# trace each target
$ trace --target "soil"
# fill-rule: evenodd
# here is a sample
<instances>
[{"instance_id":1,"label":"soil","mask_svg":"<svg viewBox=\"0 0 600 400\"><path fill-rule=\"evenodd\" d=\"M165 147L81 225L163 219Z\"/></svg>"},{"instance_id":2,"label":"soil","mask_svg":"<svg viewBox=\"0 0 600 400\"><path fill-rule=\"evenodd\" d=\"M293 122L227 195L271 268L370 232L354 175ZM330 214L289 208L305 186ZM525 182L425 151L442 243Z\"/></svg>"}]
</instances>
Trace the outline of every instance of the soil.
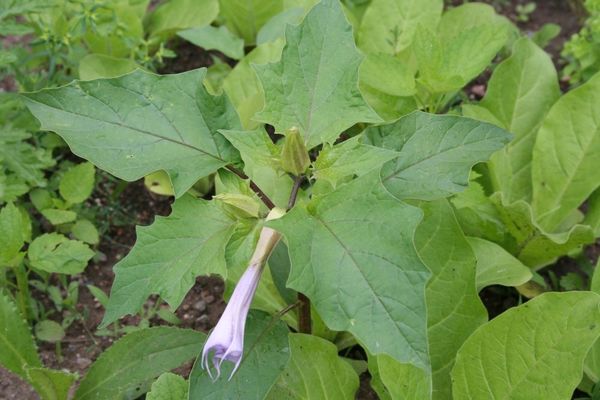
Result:
<instances>
[{"instance_id":1,"label":"soil","mask_svg":"<svg viewBox=\"0 0 600 400\"><path fill-rule=\"evenodd\" d=\"M80 283L80 294L77 311L86 317L74 322L68 329L62 342L61 357L57 356L55 344L40 343L40 353L44 364L49 367L69 370L82 376L100 353L118 339L118 335L101 337L94 334L105 312L86 287L91 284L109 293L114 278L112 267L129 252L135 241L135 225L150 225L156 215L169 215L172 198L153 194L146 189L142 181L126 184L122 184L105 174L100 174L100 181L88 205L92 209L97 210L96 222L103 233L98 255L82 275L73 277ZM569 9L564 0L538 0L536 9L526 22L517 22L516 5L530 2L526 0L489 0L500 12L514 21L526 34L531 34L547 23L552 22L562 26L561 34L551 42L547 49L560 69L560 51L565 41L579 29L581 18ZM176 313L182 326L207 332L215 325L224 308L222 297L224 286L221 279L214 277L200 277ZM216 51L206 51L183 41L177 41L171 46L177 54L177 58L166 60L165 65L160 69L160 73L176 73L212 65L216 56L233 66L234 62ZM491 319L522 301L516 289L494 286L481 291L481 296ZM21 400L38 399L37 395L24 382L0 367L0 400L9 399ZM548 269L560 277L569 272L586 274L577 262L565 257ZM368 400L379 398L369 386L370 376L367 372L362 374L357 399ZM470 86L470 97L479 99L485 94L486 84L490 75L489 71ZM586 248L585 253L591 262L595 261L600 253L600 242ZM130 316L120 320L121 326L136 325L140 322L140 316ZM0 82L0 90L16 90L11 79ZM191 362L176 371L185 376L189 373ZM167 323L154 317L149 323L156 326ZM154 307L157 298L148 299L145 308ZM58 321L62 320L62 315L56 314L50 318ZM43 302L50 306L49 300L41 297ZM462 4L463 0L456 0L453 4Z\"/></svg>"}]
</instances>

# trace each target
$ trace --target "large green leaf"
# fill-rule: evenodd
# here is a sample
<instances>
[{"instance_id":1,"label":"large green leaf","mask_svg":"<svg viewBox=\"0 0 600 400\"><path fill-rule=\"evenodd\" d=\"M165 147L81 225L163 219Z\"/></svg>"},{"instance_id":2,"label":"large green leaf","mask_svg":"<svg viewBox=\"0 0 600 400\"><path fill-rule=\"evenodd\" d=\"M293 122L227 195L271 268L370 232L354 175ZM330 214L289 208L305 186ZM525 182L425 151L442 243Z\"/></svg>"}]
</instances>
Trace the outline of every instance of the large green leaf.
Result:
<instances>
[{"instance_id":1,"label":"large green leaf","mask_svg":"<svg viewBox=\"0 0 600 400\"><path fill-rule=\"evenodd\" d=\"M364 101L358 89L358 70L362 58L355 47L351 28L344 15L338 0L323 0L312 9L299 26L286 26L286 43L279 63L255 67L264 88L266 100L265 108L256 115L256 119L274 126L277 133L283 133L291 127L297 127L307 143L307 147L311 148L323 142L332 142L346 129L358 122L376 122L380 120L376 113Z\"/></svg>"},{"instance_id":2,"label":"large green leaf","mask_svg":"<svg viewBox=\"0 0 600 400\"><path fill-rule=\"evenodd\" d=\"M572 211L581 205L586 198L600 185L600 175L598 169L600 154L600 121L598 117L600 109L600 73L586 83L563 96L551 109L538 134L533 153L532 173L533 177L533 210L541 226L550 231L555 230Z\"/></svg>"},{"instance_id":3,"label":"large green leaf","mask_svg":"<svg viewBox=\"0 0 600 400\"><path fill-rule=\"evenodd\" d=\"M197 276L202 275L217 274L226 277L225 248L235 228L236 223L216 202L196 199L189 195L179 199L174 203L172 213L167 217L158 217L151 226L137 228L137 242L129 254L114 267L115 277L108 306L103 321L103 326L126 314L132 314L138 312L150 294L157 294L174 308L178 307L186 294L193 285Z\"/></svg>"},{"instance_id":4,"label":"large green leaf","mask_svg":"<svg viewBox=\"0 0 600 400\"><path fill-rule=\"evenodd\" d=\"M520 201L510 204L503 201L500 192L491 197L508 231L515 238L514 242L507 243L508 250L524 264L534 269L538 269L553 262L559 257L565 255L582 245L592 243L594 239L593 230L587 225L576 225L567 231L556 233L548 233L534 221L530 204L524 201Z\"/></svg>"},{"instance_id":5,"label":"large green leaf","mask_svg":"<svg viewBox=\"0 0 600 400\"><path fill-rule=\"evenodd\" d=\"M75 400L110 399L116 399L123 398L124 394L139 387L144 388L146 383L161 374L177 367L194 357L201 349L206 334L197 331L170 327L154 327L133 332L123 337L105 351L101 355L92 365L79 386L75 395ZM137 390L135 398L144 393L145 390Z\"/></svg>"},{"instance_id":6,"label":"large green leaf","mask_svg":"<svg viewBox=\"0 0 600 400\"><path fill-rule=\"evenodd\" d=\"M336 347L331 343L319 337L302 334L289 334L291 357L275 386L266 399L278 400L282 399L295 400L318 400L325 399L338 400L353 399L359 385L358 377L352 367L338 356Z\"/></svg>"},{"instance_id":7,"label":"large green leaf","mask_svg":"<svg viewBox=\"0 0 600 400\"><path fill-rule=\"evenodd\" d=\"M221 129L239 129L239 120L233 108L225 96L214 97L208 94L202 84L207 69L200 69L180 74L160 76L138 70L123 77L85 82L79 81L63 87L25 94L26 103L31 111L42 122L42 129L55 131L65 139L74 153L91 161L100 168L128 181L136 180L152 172L163 169L170 175L176 196L180 196L200 178L206 176L235 159L235 153L231 147L217 131Z\"/></svg>"},{"instance_id":8,"label":"large green leaf","mask_svg":"<svg viewBox=\"0 0 600 400\"><path fill-rule=\"evenodd\" d=\"M219 13L219 5L218 0L204 0L200 1L192 0L169 0L159 5L149 16L146 25L146 31L152 36L167 35L184 29L208 25L216 18Z\"/></svg>"},{"instance_id":9,"label":"large green leaf","mask_svg":"<svg viewBox=\"0 0 600 400\"><path fill-rule=\"evenodd\" d=\"M496 191L502 191L508 202L520 200L530 201L532 192L531 173L531 164L533 148L537 132L545 116L560 95L556 70L550 56L527 38L522 38L514 44L512 55L496 68L489 82L485 97L477 107L463 106L464 115L496 124L514 134L514 139L503 149L492 156L489 163ZM493 118L489 118L490 113Z\"/></svg>"},{"instance_id":10,"label":"large green leaf","mask_svg":"<svg viewBox=\"0 0 600 400\"><path fill-rule=\"evenodd\" d=\"M421 207L424 212L424 219L417 229L415 237L415 242L419 255L433 274L427 285L426 292L429 350L431 362L433 398L442 400L451 398L451 386L450 373L458 350L475 329L487 321L487 313L477 294L476 287L476 259L455 217L451 207L445 199L434 202L422 203Z\"/></svg>"},{"instance_id":11,"label":"large green leaf","mask_svg":"<svg viewBox=\"0 0 600 400\"><path fill-rule=\"evenodd\" d=\"M270 226L284 234L287 239L292 266L287 286L307 295L327 326L334 331L350 331L373 354L388 354L399 361L413 364L426 370L429 365L427 353L425 297L424 291L429 272L416 253L413 243L414 231L421 217L420 210L395 199L384 189L375 173L370 173L324 196L315 198L307 204L299 204L281 219L270 222Z\"/></svg>"},{"instance_id":12,"label":"large green leaf","mask_svg":"<svg viewBox=\"0 0 600 400\"><path fill-rule=\"evenodd\" d=\"M398 53L411 45L416 29L420 25L432 30L436 28L441 16L444 3L442 0L380 0L371 2L365 12L358 33L358 41L359 47L368 53L382 52L383 53L394 54Z\"/></svg>"},{"instance_id":13,"label":"large green leaf","mask_svg":"<svg viewBox=\"0 0 600 400\"><path fill-rule=\"evenodd\" d=\"M478 162L487 160L490 155L508 142L510 135L496 126L462 117L445 115L441 116L419 112L415 112L390 124L370 127L365 131L365 143L394 150L400 153L398 158L385 164L381 171L381 178L386 188L395 196L402 199L407 198L429 200L445 197L461 191L466 188L471 167Z\"/></svg>"},{"instance_id":14,"label":"large green leaf","mask_svg":"<svg viewBox=\"0 0 600 400\"><path fill-rule=\"evenodd\" d=\"M413 49L419 65L419 82L425 86L430 93L439 93L458 90L482 72L504 45L507 39L508 21L496 15L494 9L489 5L478 3L468 3L451 9L444 14L436 31L421 25L415 35Z\"/></svg>"},{"instance_id":15,"label":"large green leaf","mask_svg":"<svg viewBox=\"0 0 600 400\"><path fill-rule=\"evenodd\" d=\"M582 376L583 361L591 345L600 335L600 296L591 292L568 292L564 293L545 293L518 307L510 309L477 330L465 343L458 353L456 364L452 372L454 400L487 398L522 400L540 399L551 400L561 400L570 399Z\"/></svg>"},{"instance_id":16,"label":"large green leaf","mask_svg":"<svg viewBox=\"0 0 600 400\"><path fill-rule=\"evenodd\" d=\"M380 167L386 162L397 157L398 153L395 151L360 143L360 137L358 136L332 146L327 145L322 149L313 165L313 175L318 179L322 179L329 182L334 186L341 180L346 177L355 175L360 176Z\"/></svg>"},{"instance_id":17,"label":"large green leaf","mask_svg":"<svg viewBox=\"0 0 600 400\"><path fill-rule=\"evenodd\" d=\"M273 317L265 313L257 311L250 311L247 319L244 340L244 355L239 368L230 380L227 380L235 364L228 362L222 363L221 378L214 383L206 371L201 368L201 353L198 357L189 378L190 385L189 398L194 399L212 400L231 399L258 400L264 399L281 374L290 357L290 346L288 340L288 327L281 321L273 322Z\"/></svg>"},{"instance_id":18,"label":"large green leaf","mask_svg":"<svg viewBox=\"0 0 600 400\"><path fill-rule=\"evenodd\" d=\"M487 321L487 313L477 294L476 287L476 258L463 233L451 207L445 199L432 202L424 202L420 204L424 212L423 222L418 226L415 237L415 242L419 255L432 273L432 277L427 284L426 293L429 353L431 361L431 375L427 374L411 365L401 364L385 356L378 357L378 368L382 381L394 398L405 399L427 398L444 400L451 398L451 380L450 373L458 350L469 336L481 325Z\"/></svg>"},{"instance_id":19,"label":"large green leaf","mask_svg":"<svg viewBox=\"0 0 600 400\"><path fill-rule=\"evenodd\" d=\"M283 39L258 46L242 59L231 72L223 81L223 88L226 93L235 107L240 117L242 125L245 129L254 129L258 127L259 123L253 120L254 115L264 107L265 100L263 90L258 77L254 69L251 65L276 62L280 59L284 41Z\"/></svg>"},{"instance_id":20,"label":"large green leaf","mask_svg":"<svg viewBox=\"0 0 600 400\"><path fill-rule=\"evenodd\" d=\"M284 10L284 0L220 0L220 12L223 17L228 28L243 39L247 45L252 45L256 43L256 37L260 29L270 18Z\"/></svg>"},{"instance_id":21,"label":"large green leaf","mask_svg":"<svg viewBox=\"0 0 600 400\"><path fill-rule=\"evenodd\" d=\"M477 260L477 273L476 282L478 291L487 286L495 285L514 286L519 286L529 281L533 276L529 268L524 265L517 259L496 243L479 238L469 236L468 241L476 256Z\"/></svg>"},{"instance_id":22,"label":"large green leaf","mask_svg":"<svg viewBox=\"0 0 600 400\"><path fill-rule=\"evenodd\" d=\"M61 234L53 232L41 235L35 238L28 249L28 256L31 266L37 269L53 273L74 274L82 272L85 268L89 260L94 256L95 252L88 247L85 243L75 240L71 240Z\"/></svg>"},{"instance_id":23,"label":"large green leaf","mask_svg":"<svg viewBox=\"0 0 600 400\"><path fill-rule=\"evenodd\" d=\"M4 292L0 291L0 342L2 350L0 353L0 364L5 368L26 380L28 379L27 370L28 367L41 367L41 363L37 351L36 346L28 326L12 301Z\"/></svg>"}]
</instances>

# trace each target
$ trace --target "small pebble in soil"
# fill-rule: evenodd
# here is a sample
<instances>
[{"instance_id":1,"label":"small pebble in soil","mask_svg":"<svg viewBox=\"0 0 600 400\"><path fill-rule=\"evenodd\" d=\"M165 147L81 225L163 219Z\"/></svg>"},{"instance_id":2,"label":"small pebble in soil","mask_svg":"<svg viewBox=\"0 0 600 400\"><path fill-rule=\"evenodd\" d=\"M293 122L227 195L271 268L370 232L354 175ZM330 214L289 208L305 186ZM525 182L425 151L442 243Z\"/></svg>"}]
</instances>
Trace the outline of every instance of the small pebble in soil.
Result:
<instances>
[{"instance_id":1,"label":"small pebble in soil","mask_svg":"<svg viewBox=\"0 0 600 400\"><path fill-rule=\"evenodd\" d=\"M200 312L201 312L205 311L207 306L205 301L201 300L195 302L193 306L194 309Z\"/></svg>"},{"instance_id":2,"label":"small pebble in soil","mask_svg":"<svg viewBox=\"0 0 600 400\"><path fill-rule=\"evenodd\" d=\"M213 303L215 301L215 297L214 296L209 294L204 297L205 302L209 304Z\"/></svg>"},{"instance_id":3,"label":"small pebble in soil","mask_svg":"<svg viewBox=\"0 0 600 400\"><path fill-rule=\"evenodd\" d=\"M76 362L78 366L82 369L86 369L91 363L92 362L89 358L83 357L81 357L78 353L76 356Z\"/></svg>"},{"instance_id":4,"label":"small pebble in soil","mask_svg":"<svg viewBox=\"0 0 600 400\"><path fill-rule=\"evenodd\" d=\"M204 314L197 318L196 320L197 326L198 326L203 329L208 329L210 322L209 316L205 314Z\"/></svg>"}]
</instances>

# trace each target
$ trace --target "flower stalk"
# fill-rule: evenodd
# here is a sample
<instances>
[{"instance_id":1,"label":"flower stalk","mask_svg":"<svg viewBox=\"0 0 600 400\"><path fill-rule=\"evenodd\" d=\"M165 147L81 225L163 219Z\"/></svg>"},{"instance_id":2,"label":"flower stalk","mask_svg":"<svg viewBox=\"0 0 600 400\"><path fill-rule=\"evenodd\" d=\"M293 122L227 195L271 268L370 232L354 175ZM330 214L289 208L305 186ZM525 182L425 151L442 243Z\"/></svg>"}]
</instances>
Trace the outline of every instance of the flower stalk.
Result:
<instances>
[{"instance_id":1,"label":"flower stalk","mask_svg":"<svg viewBox=\"0 0 600 400\"><path fill-rule=\"evenodd\" d=\"M240 366L243 354L244 336L246 319L253 298L259 283L266 262L281 236L277 231L267 227L262 228L255 250L250 260L249 265L237 284L229 301L221 317L205 343L202 354L201 363L202 368L206 369L213 382L220 377L222 362L227 361L235 364L234 368L229 377L229 381ZM275 207L267 216L267 220L275 219L284 215L285 211ZM216 371L216 376L213 376L209 359Z\"/></svg>"}]
</instances>

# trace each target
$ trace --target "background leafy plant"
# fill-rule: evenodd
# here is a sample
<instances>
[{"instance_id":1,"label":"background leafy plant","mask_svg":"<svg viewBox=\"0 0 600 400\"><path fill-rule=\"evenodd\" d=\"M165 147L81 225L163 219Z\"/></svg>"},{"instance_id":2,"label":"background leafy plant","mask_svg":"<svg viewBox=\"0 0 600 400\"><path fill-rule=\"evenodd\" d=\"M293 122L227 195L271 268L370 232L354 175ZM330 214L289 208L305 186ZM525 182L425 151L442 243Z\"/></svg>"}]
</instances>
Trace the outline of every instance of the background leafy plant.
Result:
<instances>
[{"instance_id":1,"label":"background leafy plant","mask_svg":"<svg viewBox=\"0 0 600 400\"><path fill-rule=\"evenodd\" d=\"M135 395L150 390L148 398L160 398L162 392L219 399L241 393L254 398L353 398L360 374L367 366L380 398L466 398L489 395L532 398L536 381L550 379L554 385L546 398L565 398L580 384L584 357L586 377L596 383L595 350L598 296L588 291L539 294L550 288L537 272L563 255L574 255L598 236L600 198L594 170L599 135L594 116L598 106L597 77L561 97L554 67L546 54L529 39L515 37L515 28L485 4L467 4L442 13L443 2L380 1L376 2L314 2L258 1L247 3L206 1L193 13L190 2L172 0L144 17L142 36L149 54L160 54L162 42L176 35L197 45L218 50L239 61L233 68L221 57L210 68L162 77L140 70L123 75L148 60L133 53L107 54L96 50L78 63L81 80L57 89L26 94L28 106L46 130L58 132L75 152L123 180L162 180L163 189L177 198L171 214L138 231L140 239L129 255L116 266L117 275L107 307L104 326L125 314L137 314L148 295L159 294L175 309L200 274L220 274L227 282L226 297L243 272L270 206L287 207L292 188L298 185L297 204L284 218L267 223L285 235L261 281L253 306L276 316L253 311L248 318L246 360L230 383L208 384L208 376L196 364L188 382L150 363L138 374L111 375L107 371L123 360L115 355L122 347L152 349L166 330L140 330L125 337L95 363L75 397ZM48 183L28 194L32 204L57 230L37 242L61 246L67 234L90 238L89 231L77 226L78 206L86 197L67 193L69 171L88 171L91 165L62 162ZM537 297L489 322L477 291L497 284L516 287L526 297ZM463 116L427 114L416 110L456 113L465 86L492 63L502 48L511 55L496 67L483 101L461 106ZM291 176L283 156L296 131L312 156L310 166ZM299 328L295 291L308 295L312 303L312 336L288 330ZM174 335L173 343L183 343L178 361L198 350L184 345L200 337L182 332ZM347 359L337 354L359 345L367 355L367 362ZM513 367L494 372L495 365L513 365L516 357L530 376ZM6 205L3 212L18 221L20 208ZM489 343L498 343L507 351L501 358ZM264 123L275 126L275 142L264 129ZM215 196L209 201L197 198L209 192L214 183ZM309 360L311 373L299 374ZM323 385L321 381L335 379L339 385ZM63 259L44 255L36 261ZM570 357L554 357L568 349ZM578 208L587 201L585 216Z\"/></svg>"}]
</instances>

